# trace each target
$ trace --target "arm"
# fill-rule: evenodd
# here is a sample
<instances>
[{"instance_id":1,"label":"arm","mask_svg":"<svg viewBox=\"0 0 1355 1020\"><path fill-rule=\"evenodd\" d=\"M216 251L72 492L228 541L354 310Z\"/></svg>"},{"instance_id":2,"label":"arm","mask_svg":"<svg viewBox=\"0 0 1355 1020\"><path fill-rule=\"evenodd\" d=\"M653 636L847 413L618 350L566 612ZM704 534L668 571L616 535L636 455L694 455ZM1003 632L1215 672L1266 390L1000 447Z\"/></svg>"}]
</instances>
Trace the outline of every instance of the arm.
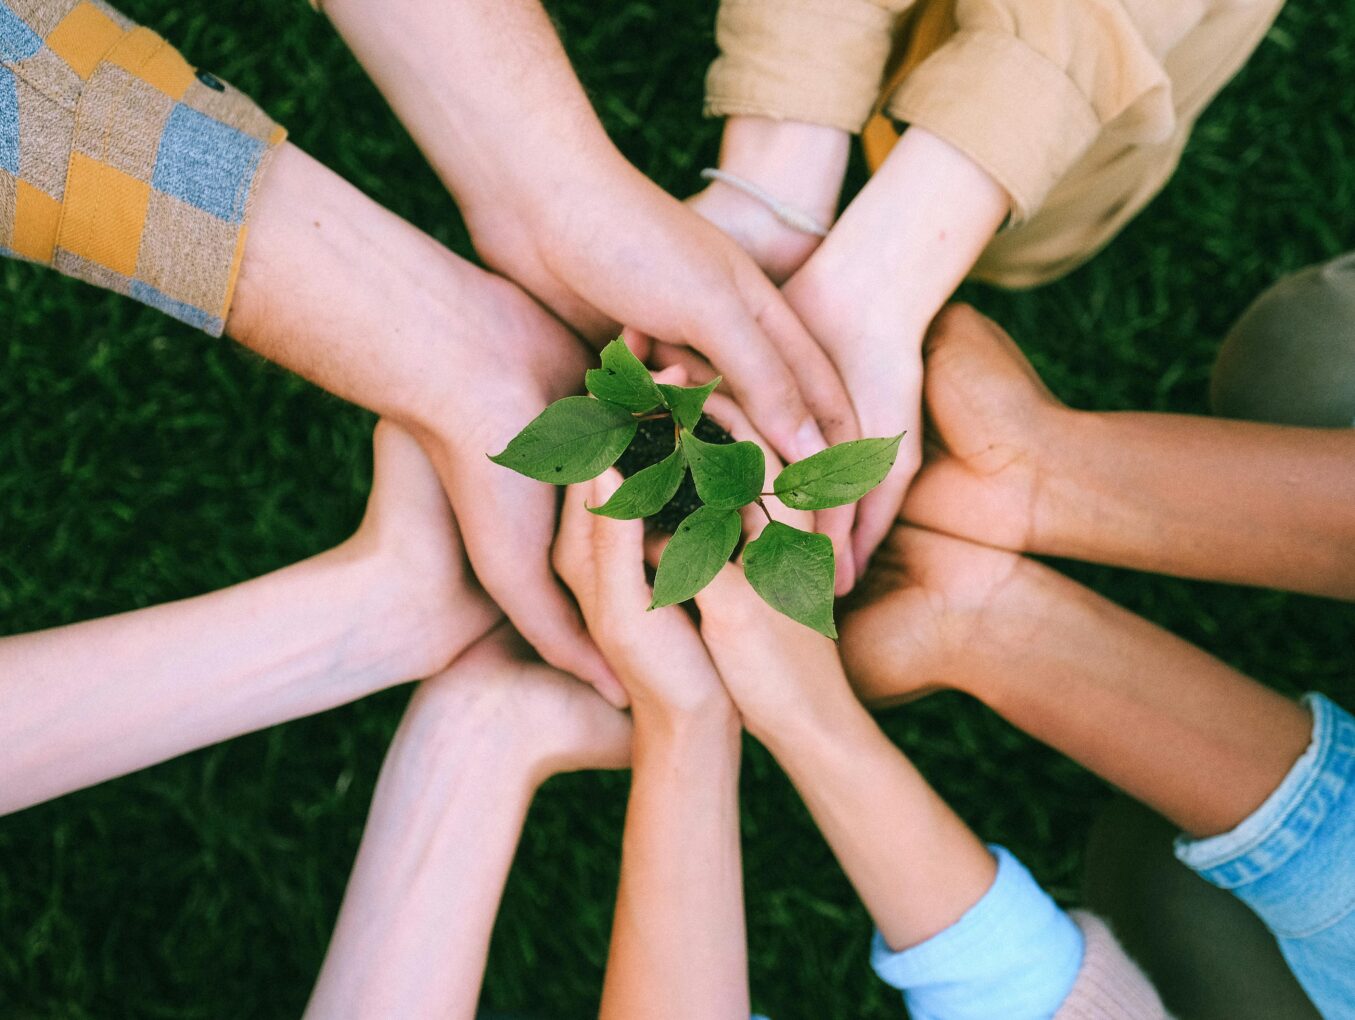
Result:
<instances>
[{"instance_id":1,"label":"arm","mask_svg":"<svg viewBox=\"0 0 1355 1020\"><path fill-rule=\"evenodd\" d=\"M715 713L713 718L664 719L639 708L635 714L633 776L624 834L621 876L600 1015L605 1020L633 1017L725 1017L741 1020L748 1014L738 819L739 725L732 711Z\"/></svg>"},{"instance_id":2,"label":"arm","mask_svg":"<svg viewBox=\"0 0 1355 1020\"><path fill-rule=\"evenodd\" d=\"M828 358L795 318L773 286L737 246L661 191L621 157L602 129L538 0L475 0L453 4L430 0L405 0L377 5L355 0L328 0L325 11L391 102L458 201L479 251L489 264L515 279L576 328L598 339L624 323L660 340L689 345L706 355L775 446L797 459L824 447L823 433L838 439L855 435L847 397Z\"/></svg>"},{"instance_id":3,"label":"arm","mask_svg":"<svg viewBox=\"0 0 1355 1020\"><path fill-rule=\"evenodd\" d=\"M739 726L737 718L695 630L679 606L646 612L653 595L644 577L642 521L610 521L585 510L606 501L619 484L619 476L610 471L600 479L568 490L554 559L577 597L589 626L632 697L634 725L633 779L623 846L622 871L600 1016L607 1020L635 1017L678 1020L694 1017L746 1020L749 1009L738 819Z\"/></svg>"},{"instance_id":4,"label":"arm","mask_svg":"<svg viewBox=\"0 0 1355 1020\"><path fill-rule=\"evenodd\" d=\"M897 702L929 688L954 687L979 698L1016 726L1057 749L1197 836L1224 832L1249 815L1275 789L1306 745L1312 724L1301 706L1242 675L1209 655L1032 560L902 525L890 538L866 587L842 624L843 651L854 685L863 699L877 704Z\"/></svg>"},{"instance_id":5,"label":"arm","mask_svg":"<svg viewBox=\"0 0 1355 1020\"><path fill-rule=\"evenodd\" d=\"M414 696L385 759L339 919L306 1015L325 1018L382 1016L472 1018L475 1013L497 910L531 799L548 775L586 768L618 768L628 761L630 726L624 717L581 684L525 659L503 628L483 639L448 671L422 684Z\"/></svg>"},{"instance_id":6,"label":"arm","mask_svg":"<svg viewBox=\"0 0 1355 1020\"><path fill-rule=\"evenodd\" d=\"M1355 431L1296 428L1173 414L1077 412L1061 404L1046 391L1018 349L999 327L969 309L956 307L937 320L929 344L927 404L942 444L911 493L905 512L910 521L976 541L1026 551L1209 580L1271 587L1355 600L1355 480Z\"/></svg>"},{"instance_id":7,"label":"arm","mask_svg":"<svg viewBox=\"0 0 1355 1020\"><path fill-rule=\"evenodd\" d=\"M878 976L903 992L910 1015L931 1020L972 1020L999 1015L1026 1020L1054 1015L1077 984L1084 942L1077 925L1053 903L1019 862L1003 849L985 847L886 738L849 690L833 643L772 611L755 595L737 568L728 566L698 597L705 641L744 720L787 771L878 927L871 959Z\"/></svg>"},{"instance_id":8,"label":"arm","mask_svg":"<svg viewBox=\"0 0 1355 1020\"><path fill-rule=\"evenodd\" d=\"M577 611L550 569L547 552L555 523L555 496L545 487L488 463L486 454L497 451L548 403L578 387L586 363L584 350L559 323L514 286L462 260L297 149L286 144L261 183L227 330L234 339L344 398L393 418L419 439L443 481L478 577L525 637L552 663L597 685L605 695L619 701L624 696L582 628Z\"/></svg>"},{"instance_id":9,"label":"arm","mask_svg":"<svg viewBox=\"0 0 1355 1020\"><path fill-rule=\"evenodd\" d=\"M412 439L387 424L377 432L374 492L361 528L348 542L310 560L212 594L106 618L0 640L0 813L16 810L237 735L337 706L440 668L488 628L496 615L463 569L459 542L435 475Z\"/></svg>"}]
</instances>

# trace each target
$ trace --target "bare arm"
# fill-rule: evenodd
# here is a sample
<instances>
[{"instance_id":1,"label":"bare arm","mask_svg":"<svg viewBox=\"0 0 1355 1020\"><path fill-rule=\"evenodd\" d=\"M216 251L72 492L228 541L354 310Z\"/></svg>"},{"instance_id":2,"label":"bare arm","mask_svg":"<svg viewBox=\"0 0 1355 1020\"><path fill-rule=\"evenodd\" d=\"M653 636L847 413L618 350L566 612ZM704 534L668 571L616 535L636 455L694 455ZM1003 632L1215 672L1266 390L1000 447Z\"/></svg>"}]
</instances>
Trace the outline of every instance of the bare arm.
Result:
<instances>
[{"instance_id":1,"label":"bare arm","mask_svg":"<svg viewBox=\"0 0 1355 1020\"><path fill-rule=\"evenodd\" d=\"M602 478L568 489L554 561L577 596L588 624L632 697L634 724L633 778L623 846L622 870L601 1010L604 1020L747 1019L749 1006L738 817L739 726L737 717L690 619L675 605L647 613L653 595L644 574L642 521L618 521L590 514L585 507L603 504L620 484L620 475L610 470Z\"/></svg>"},{"instance_id":2,"label":"bare arm","mask_svg":"<svg viewBox=\"0 0 1355 1020\"><path fill-rule=\"evenodd\" d=\"M934 323L928 343L927 407L941 443L911 492L904 514L909 521L985 544L1209 580L1271 587L1355 600L1355 430L1309 429L1172 414L1079 412L1062 405L1044 387L1014 342L994 323L964 306L952 306Z\"/></svg>"},{"instance_id":3,"label":"bare arm","mask_svg":"<svg viewBox=\"0 0 1355 1020\"><path fill-rule=\"evenodd\" d=\"M934 687L955 687L979 698L1016 726L1052 746L1199 837L1226 831L1250 814L1275 789L1307 745L1312 725L1305 708L1244 676L1200 650L1044 566L1010 553L902 526L890 537L864 596L843 623L843 649L855 687L867 702L894 703Z\"/></svg>"},{"instance_id":4,"label":"bare arm","mask_svg":"<svg viewBox=\"0 0 1355 1020\"><path fill-rule=\"evenodd\" d=\"M625 323L659 340L695 348L709 359L775 446L793 459L810 455L831 439L856 436L849 400L829 358L801 325L774 287L739 247L651 183L620 155L598 121L538 0L396 0L378 5L356 0L327 0L325 11L389 100L456 198L480 254L494 268L515 280L581 333L601 340Z\"/></svg>"},{"instance_id":5,"label":"bare arm","mask_svg":"<svg viewBox=\"0 0 1355 1020\"><path fill-rule=\"evenodd\" d=\"M747 728L764 743L787 772L888 944L896 950L919 944L952 924L981 898L993 882L996 867L991 854L884 735L852 693L843 674L834 643L764 605L736 568L729 567L698 596L705 640Z\"/></svg>"},{"instance_id":6,"label":"bare arm","mask_svg":"<svg viewBox=\"0 0 1355 1020\"><path fill-rule=\"evenodd\" d=\"M589 680L613 700L624 697L582 627L577 611L551 572L546 553L555 522L555 500L549 489L490 464L484 455L498 451L550 401L576 389L585 366L584 349L563 326L515 286L462 260L294 147L285 145L277 154L258 194L228 332L238 341L334 393L397 420L420 440L442 479L479 578L521 632L552 664Z\"/></svg>"},{"instance_id":7,"label":"bare arm","mask_svg":"<svg viewBox=\"0 0 1355 1020\"><path fill-rule=\"evenodd\" d=\"M237 735L327 709L440 668L491 625L497 614L463 572L460 547L437 478L412 439L384 425L377 441L377 482L363 527L345 544L304 562L218 592L129 613L0 640L0 813L16 810Z\"/></svg>"},{"instance_id":8,"label":"bare arm","mask_svg":"<svg viewBox=\"0 0 1355 1020\"><path fill-rule=\"evenodd\" d=\"M1051 467L1031 551L1175 575L1283 589L1355 600L1355 430L1309 429L1179 415L1122 412L1094 414L1069 413L1049 456Z\"/></svg>"},{"instance_id":9,"label":"bare arm","mask_svg":"<svg viewBox=\"0 0 1355 1020\"><path fill-rule=\"evenodd\" d=\"M748 1014L744 937L738 815L739 727L733 712L716 713L714 717L674 721L648 718L643 710L636 714L633 775L623 846L622 871L600 1016L606 1020L643 1016L650 1018L725 1017L744 1020Z\"/></svg>"},{"instance_id":10,"label":"bare arm","mask_svg":"<svg viewBox=\"0 0 1355 1020\"><path fill-rule=\"evenodd\" d=\"M470 1020L474 1017L498 907L530 802L540 784L553 773L589 768L618 768L628 761L630 724L581 683L524 659L509 630L502 628L486 637L447 671L419 686L386 757L337 925L306 1014L310 1017L434 1017Z\"/></svg>"}]
</instances>

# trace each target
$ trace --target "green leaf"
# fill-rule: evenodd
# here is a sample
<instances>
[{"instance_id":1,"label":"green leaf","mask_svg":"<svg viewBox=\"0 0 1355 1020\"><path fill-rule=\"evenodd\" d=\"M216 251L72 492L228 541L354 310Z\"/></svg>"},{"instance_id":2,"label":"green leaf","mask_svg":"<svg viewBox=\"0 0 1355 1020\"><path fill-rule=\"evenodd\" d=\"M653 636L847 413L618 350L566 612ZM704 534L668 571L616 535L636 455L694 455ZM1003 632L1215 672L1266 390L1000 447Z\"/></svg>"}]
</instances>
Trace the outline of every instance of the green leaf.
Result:
<instances>
[{"instance_id":1,"label":"green leaf","mask_svg":"<svg viewBox=\"0 0 1355 1020\"><path fill-rule=\"evenodd\" d=\"M693 430L700 419L702 410L708 397L722 381L722 377L717 376L705 385L694 387L680 387L667 384L657 384L663 396L665 406L671 410L674 418L682 428Z\"/></svg>"},{"instance_id":2,"label":"green leaf","mask_svg":"<svg viewBox=\"0 0 1355 1020\"><path fill-rule=\"evenodd\" d=\"M711 581L728 560L741 535L741 523L737 510L702 506L681 521L663 552L656 572L653 599L650 609L661 608L691 598Z\"/></svg>"},{"instance_id":3,"label":"green leaf","mask_svg":"<svg viewBox=\"0 0 1355 1020\"><path fill-rule=\"evenodd\" d=\"M770 522L757 539L747 545L743 555L744 569L748 581L764 600L776 610L830 638L836 639L837 635L833 614L833 600L835 565L831 540L825 536L806 532L778 522Z\"/></svg>"},{"instance_id":4,"label":"green leaf","mask_svg":"<svg viewBox=\"0 0 1355 1020\"><path fill-rule=\"evenodd\" d=\"M494 462L537 480L558 484L571 484L595 477L616 461L635 435L638 423L626 409L611 403L582 396L572 396L554 402L510 441L504 451L489 458Z\"/></svg>"},{"instance_id":5,"label":"green leaf","mask_svg":"<svg viewBox=\"0 0 1355 1020\"><path fill-rule=\"evenodd\" d=\"M630 351L621 339L617 338L605 346L601 353L601 368L588 370L585 375L585 385L588 391L597 397L637 413L649 411L663 403L663 396L647 368Z\"/></svg>"},{"instance_id":6,"label":"green leaf","mask_svg":"<svg viewBox=\"0 0 1355 1020\"><path fill-rule=\"evenodd\" d=\"M735 509L751 502L760 495L765 479L765 459L761 448L755 443L748 441L726 444L713 444L704 442L684 428L680 434L682 447L686 453L698 494L706 505L718 509Z\"/></svg>"},{"instance_id":7,"label":"green leaf","mask_svg":"<svg viewBox=\"0 0 1355 1020\"><path fill-rule=\"evenodd\" d=\"M681 447L676 447L668 457L637 472L625 480L612 496L601 506L588 508L592 513L616 519L633 519L646 517L656 513L672 499L682 481L686 467L686 459Z\"/></svg>"},{"instance_id":8,"label":"green leaf","mask_svg":"<svg viewBox=\"0 0 1355 1020\"><path fill-rule=\"evenodd\" d=\"M785 506L802 510L823 510L857 501L882 481L894 463L902 435L891 438L868 438L837 444L783 469L774 482L773 489Z\"/></svg>"}]
</instances>

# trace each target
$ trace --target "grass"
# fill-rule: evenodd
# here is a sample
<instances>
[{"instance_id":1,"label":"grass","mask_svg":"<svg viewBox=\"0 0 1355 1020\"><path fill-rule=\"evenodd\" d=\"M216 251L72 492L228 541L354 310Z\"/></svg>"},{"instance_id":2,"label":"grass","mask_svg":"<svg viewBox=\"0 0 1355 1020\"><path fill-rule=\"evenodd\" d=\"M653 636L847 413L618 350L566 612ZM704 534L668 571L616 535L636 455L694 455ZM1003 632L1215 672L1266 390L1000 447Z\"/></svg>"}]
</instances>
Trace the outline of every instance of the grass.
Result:
<instances>
[{"instance_id":1,"label":"grass","mask_svg":"<svg viewBox=\"0 0 1355 1020\"><path fill-rule=\"evenodd\" d=\"M206 591L302 558L338 542L356 524L367 489L370 418L243 352L131 303L26 265L0 263L0 630L19 633ZM399 690L302 722L232 741L0 821L0 1017L272 1018L298 1015L322 957L383 753L408 693ZM1077 406L1203 412L1208 371L1220 335L1257 292L1280 274L1355 246L1355 4L1292 0L1254 59L1204 116L1173 183L1105 253L1061 283L1020 295L970 287L965 294L1009 328L1060 396ZM214 5L124 0L123 10L180 44L190 58L254 94L300 144L375 197L465 255L471 251L453 205L339 40L299 2ZM753 990L757 1008L776 1017L898 1017L897 999L867 969L868 920L781 773L757 747L745 762L744 817ZM486 982L486 1003L567 1019L595 1010L615 886L626 777L589 774L552 781L534 805L504 904ZM958 696L943 695L885 717L885 726L981 834L1009 845L1064 902L1075 901L1085 829L1108 794L1102 784ZM559 0L551 8L607 126L635 164L677 195L695 189L697 169L714 161L719 127L698 116L714 6L673 0L607 4ZM1281 689L1349 695L1351 608L1319 600L1070 565L1078 579Z\"/></svg>"}]
</instances>

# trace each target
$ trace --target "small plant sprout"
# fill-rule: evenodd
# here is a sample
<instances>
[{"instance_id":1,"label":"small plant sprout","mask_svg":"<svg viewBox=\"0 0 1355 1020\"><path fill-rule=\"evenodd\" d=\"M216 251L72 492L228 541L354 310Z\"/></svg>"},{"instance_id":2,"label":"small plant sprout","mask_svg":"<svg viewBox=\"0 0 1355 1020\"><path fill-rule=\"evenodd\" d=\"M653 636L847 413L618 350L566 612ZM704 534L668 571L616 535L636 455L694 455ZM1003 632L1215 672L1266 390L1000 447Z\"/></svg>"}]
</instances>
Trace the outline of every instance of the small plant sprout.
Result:
<instances>
[{"instance_id":1,"label":"small plant sprout","mask_svg":"<svg viewBox=\"0 0 1355 1020\"><path fill-rule=\"evenodd\" d=\"M861 439L833 446L781 470L768 494L763 492L766 470L763 450L753 441L708 442L695 434L707 398L720 383L719 377L699 387L659 384L619 338L603 348L600 368L587 370L585 385L591 396L570 396L552 403L490 460L534 479L562 486L594 478L620 459L644 425L656 429L660 420L672 422L672 451L630 475L604 505L588 508L595 514L621 519L651 518L671 503L690 470L698 505L678 523L657 567L651 609L686 601L707 585L733 553L742 534L740 508L757 503L770 523L744 550L745 577L771 607L833 639L837 636L833 615L834 552L829 538L773 521L763 499L772 495L794 510L817 511L855 502L883 480L894 463L902 436Z\"/></svg>"}]
</instances>

